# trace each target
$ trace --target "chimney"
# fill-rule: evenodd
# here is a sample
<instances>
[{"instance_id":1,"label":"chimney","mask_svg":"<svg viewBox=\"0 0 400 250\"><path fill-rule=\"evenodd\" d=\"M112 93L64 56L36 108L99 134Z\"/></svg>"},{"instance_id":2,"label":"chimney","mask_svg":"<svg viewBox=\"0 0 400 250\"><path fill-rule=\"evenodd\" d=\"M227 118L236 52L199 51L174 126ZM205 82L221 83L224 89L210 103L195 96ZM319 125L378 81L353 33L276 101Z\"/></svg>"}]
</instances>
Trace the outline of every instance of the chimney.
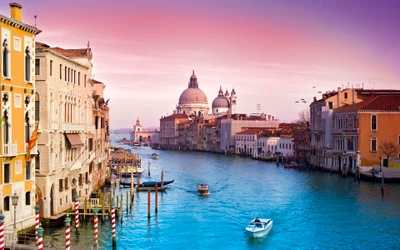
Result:
<instances>
[{"instance_id":1,"label":"chimney","mask_svg":"<svg viewBox=\"0 0 400 250\"><path fill-rule=\"evenodd\" d=\"M337 103L336 108L337 108L341 107L340 100L341 89L342 88L338 87L337 99Z\"/></svg>"},{"instance_id":2,"label":"chimney","mask_svg":"<svg viewBox=\"0 0 400 250\"><path fill-rule=\"evenodd\" d=\"M11 17L12 18L18 21L22 21L22 5L21 5L17 3L14 2L9 4L10 7Z\"/></svg>"}]
</instances>

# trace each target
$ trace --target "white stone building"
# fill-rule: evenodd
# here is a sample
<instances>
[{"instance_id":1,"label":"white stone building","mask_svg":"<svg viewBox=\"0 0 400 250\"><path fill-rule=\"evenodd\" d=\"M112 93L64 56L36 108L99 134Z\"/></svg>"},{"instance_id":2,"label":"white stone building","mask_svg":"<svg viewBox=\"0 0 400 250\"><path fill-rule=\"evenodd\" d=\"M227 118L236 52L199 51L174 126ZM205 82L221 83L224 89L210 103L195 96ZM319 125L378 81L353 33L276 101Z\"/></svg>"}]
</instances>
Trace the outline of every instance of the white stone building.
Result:
<instances>
[{"instance_id":1,"label":"white stone building","mask_svg":"<svg viewBox=\"0 0 400 250\"><path fill-rule=\"evenodd\" d=\"M79 49L70 49L54 48L42 43L36 43L36 56L37 64L40 69L36 78L36 106L40 111L41 132L38 139L38 155L36 159L36 192L41 211L41 218L49 218L62 212L72 207L75 194L78 194L80 199L88 198L92 190L92 172L94 168L90 166L92 160L98 158L102 152L96 150L98 146L95 124L93 112L94 105L93 94L93 86L91 81L92 67L92 51L88 44L87 48Z\"/></svg>"}]
</instances>

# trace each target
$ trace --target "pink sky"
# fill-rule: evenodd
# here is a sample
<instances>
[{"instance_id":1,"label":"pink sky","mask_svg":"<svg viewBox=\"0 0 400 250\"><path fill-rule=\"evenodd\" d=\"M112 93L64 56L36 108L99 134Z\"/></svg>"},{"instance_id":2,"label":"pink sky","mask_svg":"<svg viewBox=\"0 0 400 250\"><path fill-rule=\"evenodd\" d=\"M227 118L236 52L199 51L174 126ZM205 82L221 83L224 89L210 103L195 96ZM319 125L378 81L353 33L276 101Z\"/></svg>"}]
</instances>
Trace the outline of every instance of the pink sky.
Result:
<instances>
[{"instance_id":1,"label":"pink sky","mask_svg":"<svg viewBox=\"0 0 400 250\"><path fill-rule=\"evenodd\" d=\"M398 59L400 55L398 39L400 34L399 2L390 0L376 1L317 0L281 1L266 1L204 0L200 1L178 0L163 1L95 0L80 1L76 0L44 0L40 1L22 0L17 2L23 6L23 21L31 25L35 22L33 16L37 15L37 27L43 31L35 40L65 48L84 48L89 40L93 50L94 78L106 84L105 94L111 108L111 128L132 127L138 116L144 127L159 126L159 117L171 114L177 105L180 94L186 89L191 72L195 70L201 88L207 96L210 106L220 87L230 90L234 87L238 97L238 112L247 114L257 112L257 103L261 107L260 111L274 116L284 123L298 119L298 112L307 108L314 96L320 97L319 91L325 92L344 86L363 86L369 88L399 89ZM1 3L0 13L9 17L9 3ZM301 98L307 99L307 104L294 104Z\"/></svg>"}]
</instances>

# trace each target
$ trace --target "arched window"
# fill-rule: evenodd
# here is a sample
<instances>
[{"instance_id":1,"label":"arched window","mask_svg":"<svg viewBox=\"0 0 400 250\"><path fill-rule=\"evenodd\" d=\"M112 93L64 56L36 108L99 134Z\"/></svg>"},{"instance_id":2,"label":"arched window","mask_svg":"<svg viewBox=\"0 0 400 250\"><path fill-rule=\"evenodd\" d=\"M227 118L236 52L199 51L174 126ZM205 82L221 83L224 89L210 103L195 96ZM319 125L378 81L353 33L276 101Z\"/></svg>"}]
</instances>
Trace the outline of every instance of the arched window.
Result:
<instances>
[{"instance_id":1,"label":"arched window","mask_svg":"<svg viewBox=\"0 0 400 250\"><path fill-rule=\"evenodd\" d=\"M25 50L25 80L26 82L30 82L30 78L31 78L30 74L31 70L30 71L31 67L31 59L29 46L27 46Z\"/></svg>"},{"instance_id":2,"label":"arched window","mask_svg":"<svg viewBox=\"0 0 400 250\"><path fill-rule=\"evenodd\" d=\"M31 205L31 192L29 191L25 193L25 205L27 206Z\"/></svg>"},{"instance_id":3,"label":"arched window","mask_svg":"<svg viewBox=\"0 0 400 250\"><path fill-rule=\"evenodd\" d=\"M377 117L376 115L372 115L371 118L371 130L376 131L377 129Z\"/></svg>"},{"instance_id":4,"label":"arched window","mask_svg":"<svg viewBox=\"0 0 400 250\"><path fill-rule=\"evenodd\" d=\"M372 137L371 140L371 150L372 152L376 152L377 150L377 139L376 137Z\"/></svg>"},{"instance_id":5,"label":"arched window","mask_svg":"<svg viewBox=\"0 0 400 250\"><path fill-rule=\"evenodd\" d=\"M3 207L4 211L10 211L10 197L8 196L4 198Z\"/></svg>"},{"instance_id":6,"label":"arched window","mask_svg":"<svg viewBox=\"0 0 400 250\"><path fill-rule=\"evenodd\" d=\"M347 99L348 97L348 93L344 93L344 98Z\"/></svg>"},{"instance_id":7,"label":"arched window","mask_svg":"<svg viewBox=\"0 0 400 250\"><path fill-rule=\"evenodd\" d=\"M5 110L3 114L4 127L3 132L4 130L4 142L5 144L9 144L10 140L10 127L9 118L7 110Z\"/></svg>"},{"instance_id":8,"label":"arched window","mask_svg":"<svg viewBox=\"0 0 400 250\"><path fill-rule=\"evenodd\" d=\"M9 77L9 53L8 42L6 38L3 42L3 51L2 55L3 67L3 76L5 77Z\"/></svg>"}]
</instances>

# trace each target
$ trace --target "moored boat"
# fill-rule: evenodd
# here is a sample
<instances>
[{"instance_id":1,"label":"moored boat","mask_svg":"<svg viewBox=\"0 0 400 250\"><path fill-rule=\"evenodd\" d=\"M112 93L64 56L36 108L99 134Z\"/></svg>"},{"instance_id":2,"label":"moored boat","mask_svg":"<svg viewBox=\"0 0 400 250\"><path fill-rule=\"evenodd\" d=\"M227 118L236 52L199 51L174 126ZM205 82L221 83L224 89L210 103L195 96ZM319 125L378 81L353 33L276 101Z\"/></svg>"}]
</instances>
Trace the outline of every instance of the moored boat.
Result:
<instances>
[{"instance_id":1,"label":"moored boat","mask_svg":"<svg viewBox=\"0 0 400 250\"><path fill-rule=\"evenodd\" d=\"M246 231L253 237L255 238L262 237L267 235L271 229L273 225L273 221L270 219L262 219L254 218L256 219L251 220L246 227Z\"/></svg>"},{"instance_id":2,"label":"moored boat","mask_svg":"<svg viewBox=\"0 0 400 250\"><path fill-rule=\"evenodd\" d=\"M197 192L201 195L206 195L210 194L208 185L203 183L201 183L197 185Z\"/></svg>"},{"instance_id":3,"label":"moored boat","mask_svg":"<svg viewBox=\"0 0 400 250\"><path fill-rule=\"evenodd\" d=\"M138 187L137 183L134 183L134 188L135 188L140 191L146 191L149 189L153 191L154 189L155 191L156 184L159 191L161 191L166 189L166 186L174 182L174 180L169 180L171 181L149 181L140 183ZM129 187L131 186L131 182L120 181L120 185L123 187Z\"/></svg>"},{"instance_id":4,"label":"moored boat","mask_svg":"<svg viewBox=\"0 0 400 250\"><path fill-rule=\"evenodd\" d=\"M133 176L137 176L142 174L144 171L144 169L140 167L136 167L128 166L128 168L122 167L121 172L121 176L124 177L130 177L131 174L133 174Z\"/></svg>"},{"instance_id":5,"label":"moored boat","mask_svg":"<svg viewBox=\"0 0 400 250\"><path fill-rule=\"evenodd\" d=\"M301 168L301 165L299 164L297 164L293 162L290 163L285 165L284 164L284 168L288 168L297 169Z\"/></svg>"},{"instance_id":6,"label":"moored boat","mask_svg":"<svg viewBox=\"0 0 400 250\"><path fill-rule=\"evenodd\" d=\"M153 159L158 159L159 157L157 153L153 153L152 156Z\"/></svg>"}]
</instances>

